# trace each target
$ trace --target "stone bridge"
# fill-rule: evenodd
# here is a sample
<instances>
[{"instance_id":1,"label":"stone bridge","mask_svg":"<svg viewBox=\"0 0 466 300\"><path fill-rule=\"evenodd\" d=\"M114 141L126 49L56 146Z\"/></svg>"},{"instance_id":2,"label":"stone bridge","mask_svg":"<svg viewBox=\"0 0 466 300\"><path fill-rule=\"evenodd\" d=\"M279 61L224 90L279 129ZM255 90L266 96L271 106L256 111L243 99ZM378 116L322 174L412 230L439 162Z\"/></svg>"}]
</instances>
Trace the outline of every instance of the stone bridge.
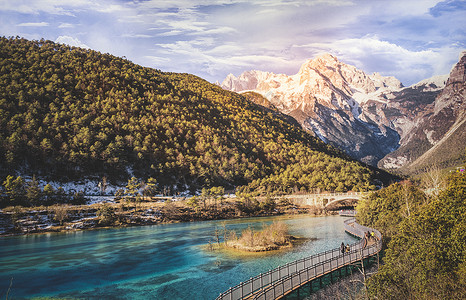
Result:
<instances>
[{"instance_id":1,"label":"stone bridge","mask_svg":"<svg viewBox=\"0 0 466 300\"><path fill-rule=\"evenodd\" d=\"M290 195L283 196L285 198L291 200L296 204L305 205L328 208L335 204L346 201L358 201L364 196L369 194L369 192L349 192L345 193L338 193L316 194Z\"/></svg>"}]
</instances>

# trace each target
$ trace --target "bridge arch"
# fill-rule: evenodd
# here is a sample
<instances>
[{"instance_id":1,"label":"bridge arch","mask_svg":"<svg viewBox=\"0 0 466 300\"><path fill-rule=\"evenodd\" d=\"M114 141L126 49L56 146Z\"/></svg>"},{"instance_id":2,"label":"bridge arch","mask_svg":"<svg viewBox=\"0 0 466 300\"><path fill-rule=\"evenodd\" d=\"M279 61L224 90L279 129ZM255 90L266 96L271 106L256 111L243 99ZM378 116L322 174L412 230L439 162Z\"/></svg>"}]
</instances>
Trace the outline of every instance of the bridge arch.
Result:
<instances>
[{"instance_id":1,"label":"bridge arch","mask_svg":"<svg viewBox=\"0 0 466 300\"><path fill-rule=\"evenodd\" d=\"M315 194L291 195L284 196L286 198L293 201L297 204L303 205L307 205L325 208L332 207L330 206L340 202L349 200L358 201L368 194L370 192L349 192L345 193L337 193Z\"/></svg>"}]
</instances>

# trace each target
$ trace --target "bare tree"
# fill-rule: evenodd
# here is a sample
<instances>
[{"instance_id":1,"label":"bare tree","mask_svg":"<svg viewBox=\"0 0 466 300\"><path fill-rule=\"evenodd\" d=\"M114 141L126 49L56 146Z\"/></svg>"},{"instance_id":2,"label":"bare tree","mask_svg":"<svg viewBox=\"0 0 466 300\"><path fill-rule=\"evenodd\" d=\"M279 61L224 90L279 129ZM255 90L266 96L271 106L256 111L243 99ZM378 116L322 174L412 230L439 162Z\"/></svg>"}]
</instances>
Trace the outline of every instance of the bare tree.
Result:
<instances>
[{"instance_id":1,"label":"bare tree","mask_svg":"<svg viewBox=\"0 0 466 300\"><path fill-rule=\"evenodd\" d=\"M440 191L446 186L446 173L442 171L442 170L437 164L433 164L427 168L421 179L426 193L432 196L437 196Z\"/></svg>"},{"instance_id":2,"label":"bare tree","mask_svg":"<svg viewBox=\"0 0 466 300\"><path fill-rule=\"evenodd\" d=\"M57 205L55 206L54 207L54 219L59 222L60 222L60 225L63 225L64 219L65 221L68 217L68 212L69 210L68 205Z\"/></svg>"},{"instance_id":3,"label":"bare tree","mask_svg":"<svg viewBox=\"0 0 466 300\"><path fill-rule=\"evenodd\" d=\"M405 182L403 185L403 197L405 200L406 207L405 214L406 214L405 217L409 219L410 217L410 204L412 196L409 189L411 184L409 183L411 182Z\"/></svg>"}]
</instances>

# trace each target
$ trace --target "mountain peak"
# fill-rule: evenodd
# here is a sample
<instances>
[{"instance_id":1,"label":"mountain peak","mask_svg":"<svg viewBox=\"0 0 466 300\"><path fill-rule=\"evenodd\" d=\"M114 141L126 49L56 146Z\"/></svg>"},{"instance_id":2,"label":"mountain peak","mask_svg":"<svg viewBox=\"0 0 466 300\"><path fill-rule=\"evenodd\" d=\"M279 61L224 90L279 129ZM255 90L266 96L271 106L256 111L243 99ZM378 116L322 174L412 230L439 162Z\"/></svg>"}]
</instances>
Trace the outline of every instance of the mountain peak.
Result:
<instances>
[{"instance_id":1,"label":"mountain peak","mask_svg":"<svg viewBox=\"0 0 466 300\"><path fill-rule=\"evenodd\" d=\"M331 55L331 54L326 53L318 56L312 59L309 59L303 63L300 69L300 72L307 68L316 69L320 69L324 67L330 66L334 66L341 63L336 57Z\"/></svg>"},{"instance_id":2,"label":"mountain peak","mask_svg":"<svg viewBox=\"0 0 466 300\"><path fill-rule=\"evenodd\" d=\"M275 107L281 112L296 118L303 127L313 132L322 139L334 145L338 145L356 158L363 158L367 157L366 162L373 163L384 156L390 148L390 144L396 144L398 139L397 133L382 124L378 127L377 122L360 120L361 110L358 99L365 98L372 99L370 95L379 89L390 90L394 87L398 88L402 85L398 80L377 74L371 76L351 65L341 62L333 55L326 53L304 62L297 74L291 76L257 71L244 72L233 82L224 81L223 88L239 92L243 91L252 90L264 96ZM370 152L377 152L376 157ZM357 97L361 95L365 97Z\"/></svg>"},{"instance_id":3,"label":"mountain peak","mask_svg":"<svg viewBox=\"0 0 466 300\"><path fill-rule=\"evenodd\" d=\"M339 60L334 56L328 53L323 53L325 54L318 55L314 60L314 61L331 62L339 62Z\"/></svg>"}]
</instances>

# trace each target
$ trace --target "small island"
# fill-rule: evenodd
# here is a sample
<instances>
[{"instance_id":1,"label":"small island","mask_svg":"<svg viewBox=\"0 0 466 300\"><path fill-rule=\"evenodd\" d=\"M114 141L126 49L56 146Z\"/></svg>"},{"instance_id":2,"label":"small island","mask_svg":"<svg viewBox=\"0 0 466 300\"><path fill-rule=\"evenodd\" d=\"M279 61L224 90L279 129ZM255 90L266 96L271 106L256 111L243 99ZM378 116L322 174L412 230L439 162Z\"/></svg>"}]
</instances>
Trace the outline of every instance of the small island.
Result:
<instances>
[{"instance_id":1,"label":"small island","mask_svg":"<svg viewBox=\"0 0 466 300\"><path fill-rule=\"evenodd\" d=\"M276 222L276 221L271 224L263 226L262 230L256 231L250 227L242 231L240 236L237 236L236 232L232 230L227 230L224 227L224 242L220 243L216 232L216 243L209 243L209 248L212 250L227 250L231 249L243 252L263 252L293 247L294 245L299 244L310 239L292 236L288 232L288 226L283 222Z\"/></svg>"}]
</instances>

